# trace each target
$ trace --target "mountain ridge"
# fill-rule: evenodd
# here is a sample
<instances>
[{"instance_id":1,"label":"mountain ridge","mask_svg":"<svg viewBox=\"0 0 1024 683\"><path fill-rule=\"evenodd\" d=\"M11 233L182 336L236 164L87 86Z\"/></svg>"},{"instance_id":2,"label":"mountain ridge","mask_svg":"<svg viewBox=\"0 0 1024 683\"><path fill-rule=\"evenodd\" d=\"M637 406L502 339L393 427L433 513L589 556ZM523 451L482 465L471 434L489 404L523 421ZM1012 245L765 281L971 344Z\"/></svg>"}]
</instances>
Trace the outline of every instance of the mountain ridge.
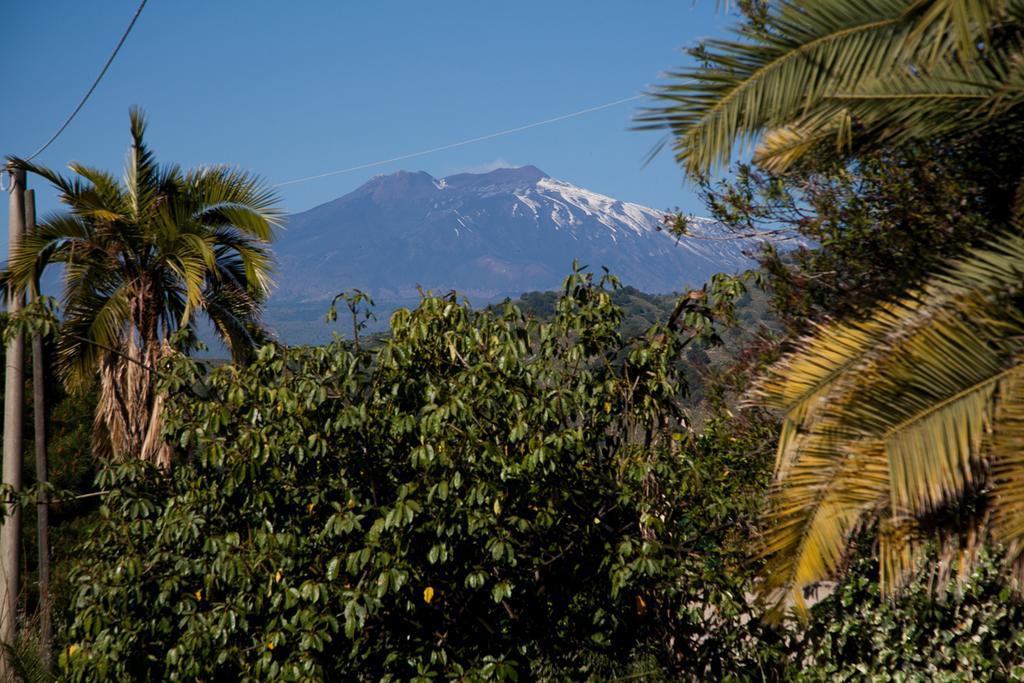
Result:
<instances>
[{"instance_id":1,"label":"mountain ridge","mask_svg":"<svg viewBox=\"0 0 1024 683\"><path fill-rule=\"evenodd\" d=\"M647 292L676 291L702 282L714 272L740 270L752 263L744 251L756 245L753 240L700 241L675 239L660 228L665 212L593 192L554 178L537 167L527 166L436 178L423 171L405 171L375 176L348 194L292 216L276 246L279 262L279 286L272 299L275 303L324 301L343 289L360 288L382 301L414 298L419 287L441 291L455 289L481 304L527 291L557 288L575 259L598 271L603 265L625 282ZM700 230L718 238L725 229L707 218L696 220Z\"/></svg>"}]
</instances>

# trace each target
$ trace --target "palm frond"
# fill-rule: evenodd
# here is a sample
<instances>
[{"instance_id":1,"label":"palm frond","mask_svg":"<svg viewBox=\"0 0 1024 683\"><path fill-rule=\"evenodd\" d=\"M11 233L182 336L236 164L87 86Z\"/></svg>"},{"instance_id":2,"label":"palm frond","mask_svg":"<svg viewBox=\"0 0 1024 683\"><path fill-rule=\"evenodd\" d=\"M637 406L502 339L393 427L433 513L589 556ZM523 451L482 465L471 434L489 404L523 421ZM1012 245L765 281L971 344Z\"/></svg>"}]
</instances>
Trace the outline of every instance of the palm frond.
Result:
<instances>
[{"instance_id":1,"label":"palm frond","mask_svg":"<svg viewBox=\"0 0 1024 683\"><path fill-rule=\"evenodd\" d=\"M213 324L218 335L231 352L233 361L242 364L246 363L252 359L254 350L266 341L267 336L259 321L259 305L242 287L222 283L215 287L209 288L205 293L206 306L205 312Z\"/></svg>"},{"instance_id":2,"label":"palm frond","mask_svg":"<svg viewBox=\"0 0 1024 683\"><path fill-rule=\"evenodd\" d=\"M182 239L176 246L176 250L165 252L164 259L166 266L176 277L178 284L185 292L186 306L179 324L184 325L188 323L193 310L200 309L204 306L203 295L203 285L208 271L206 265L208 255L212 259L208 245L201 239L188 240Z\"/></svg>"},{"instance_id":3,"label":"palm frond","mask_svg":"<svg viewBox=\"0 0 1024 683\"><path fill-rule=\"evenodd\" d=\"M81 244L80 249L87 249L89 234L87 223L75 215L54 215L46 217L45 221L24 234L19 242L13 246L4 277L20 289L27 289L37 282L44 268L52 261L61 261L58 252L61 247L73 242Z\"/></svg>"},{"instance_id":4,"label":"palm frond","mask_svg":"<svg viewBox=\"0 0 1024 683\"><path fill-rule=\"evenodd\" d=\"M1019 563L1024 556L1024 363L1002 379L999 388L999 395L990 447L992 496L994 500L993 531L995 536L1007 549L1007 560L1011 565Z\"/></svg>"},{"instance_id":5,"label":"palm frond","mask_svg":"<svg viewBox=\"0 0 1024 683\"><path fill-rule=\"evenodd\" d=\"M132 143L130 147L125 169L124 185L134 217L138 221L147 209L158 188L157 181L160 171L152 152L145 143L146 118L142 110L134 106L130 111L130 126Z\"/></svg>"},{"instance_id":6,"label":"palm frond","mask_svg":"<svg viewBox=\"0 0 1024 683\"><path fill-rule=\"evenodd\" d=\"M110 354L111 349L117 350L123 347L130 318L130 288L124 284L110 292L80 289L64 309L65 315L58 338L57 359L58 369L68 386L73 389L88 385L93 380L101 358Z\"/></svg>"},{"instance_id":7,"label":"palm frond","mask_svg":"<svg viewBox=\"0 0 1024 683\"><path fill-rule=\"evenodd\" d=\"M852 379L857 377L868 353L881 345L888 336L914 313L918 304L914 299L881 307L874 317L864 321L819 324L811 333L797 342L797 348L765 371L748 392L744 402L782 411L785 415L778 446L775 470L776 479L783 477L799 451L796 437L821 419L824 410L838 398L834 395Z\"/></svg>"},{"instance_id":8,"label":"palm frond","mask_svg":"<svg viewBox=\"0 0 1024 683\"><path fill-rule=\"evenodd\" d=\"M274 229L283 224L284 216L278 208L279 200L275 191L259 177L236 169L216 166L193 171L186 175L183 182L188 189L188 196L197 210L191 218L199 223L213 227L233 226L242 232L267 242L274 238Z\"/></svg>"},{"instance_id":9,"label":"palm frond","mask_svg":"<svg viewBox=\"0 0 1024 683\"><path fill-rule=\"evenodd\" d=\"M1024 313L1006 298L1008 287L1019 293L1023 287L1016 264L1024 263L1024 238L1010 233L986 249L978 249L925 286L920 294L888 306L869 322L825 325L776 365L758 385L753 398L787 411L764 547L773 577L765 586L794 598L808 585L838 570L850 531L874 518L883 521L882 569L883 591L901 587L920 559L924 541L913 525L924 519L937 519L967 496L984 488L988 453L993 453L993 469L1004 482L1015 482L1013 441L1024 437L999 424L1014 408L1001 405L1016 389L1024 347ZM1001 522L1007 542L1015 542L1024 529ZM878 459L864 460L881 452L886 472L877 471ZM965 532L953 530L940 539L962 536ZM1012 502L1014 493L997 493ZM845 476L848 466L857 474Z\"/></svg>"},{"instance_id":10,"label":"palm frond","mask_svg":"<svg viewBox=\"0 0 1024 683\"><path fill-rule=\"evenodd\" d=\"M879 442L858 443L854 449L836 433L826 428L804 437L799 460L794 463L785 480L773 489L768 515L769 525L764 536L762 551L768 560L763 590L774 603L788 599L800 612L805 613L803 595L805 589L837 573L844 561L850 539L862 524L865 516L886 502L889 479L884 449Z\"/></svg>"},{"instance_id":11,"label":"palm frond","mask_svg":"<svg viewBox=\"0 0 1024 683\"><path fill-rule=\"evenodd\" d=\"M60 191L62 202L67 197L76 195L80 193L82 186L81 182L76 179L67 178L52 170L38 164L28 161L16 156L8 156L7 159L13 167L38 175L48 181Z\"/></svg>"},{"instance_id":12,"label":"palm frond","mask_svg":"<svg viewBox=\"0 0 1024 683\"><path fill-rule=\"evenodd\" d=\"M699 178L715 167L727 165L738 144L742 147L759 142L755 158L771 171L784 171L813 149L832 144L840 156L861 145L877 146L943 135L964 136L1019 106L1020 58L1019 25L1024 6L1021 0L875 0L871 2L801 2L785 0L771 5L764 27L747 25L734 29L737 40L711 40L694 53L700 64L668 74L669 82L650 93L659 104L642 111L637 118L640 129L667 129L673 137L676 157L690 175Z\"/></svg>"},{"instance_id":13,"label":"palm frond","mask_svg":"<svg viewBox=\"0 0 1024 683\"><path fill-rule=\"evenodd\" d=\"M756 164L769 171L781 173L808 155L811 150L823 145L834 145L836 153L844 154L852 147L853 139L852 129L853 121L848 110L842 108L826 116L817 115L765 133L755 150L753 159Z\"/></svg>"},{"instance_id":14,"label":"palm frond","mask_svg":"<svg viewBox=\"0 0 1024 683\"><path fill-rule=\"evenodd\" d=\"M122 187L116 178L107 172L73 162L68 167L75 173L89 182L91 186L83 186L78 193L67 202L75 212L81 215L93 215L100 220L122 220L128 207L125 201L125 194Z\"/></svg>"},{"instance_id":15,"label":"palm frond","mask_svg":"<svg viewBox=\"0 0 1024 683\"><path fill-rule=\"evenodd\" d=\"M237 262L241 267L243 276L240 282L251 295L261 300L269 294L273 286L274 261L270 251L265 243L234 231L222 228L214 231L215 239L217 244L216 251L219 268L223 268L228 261Z\"/></svg>"},{"instance_id":16,"label":"palm frond","mask_svg":"<svg viewBox=\"0 0 1024 683\"><path fill-rule=\"evenodd\" d=\"M1013 3L1009 0L933 0L926 3L920 3L922 7L909 38L915 46L926 44L931 45L928 63L933 65L945 50L953 49L958 60L962 62L974 61L980 50L987 46L992 27L1007 16Z\"/></svg>"},{"instance_id":17,"label":"palm frond","mask_svg":"<svg viewBox=\"0 0 1024 683\"><path fill-rule=\"evenodd\" d=\"M673 134L676 159L691 175L700 176L714 167L727 164L737 143L751 144L763 131L785 127L805 113L808 106L830 92L853 89L860 83L878 78L903 62L904 43L911 29L903 17L908 3L900 0L876 0L869 2L778 3L770 11L765 30L744 26L734 29L738 40L710 40L699 53L701 66L669 73L670 82L652 91L651 96L663 104L643 110L637 118L640 129L667 129Z\"/></svg>"}]
</instances>

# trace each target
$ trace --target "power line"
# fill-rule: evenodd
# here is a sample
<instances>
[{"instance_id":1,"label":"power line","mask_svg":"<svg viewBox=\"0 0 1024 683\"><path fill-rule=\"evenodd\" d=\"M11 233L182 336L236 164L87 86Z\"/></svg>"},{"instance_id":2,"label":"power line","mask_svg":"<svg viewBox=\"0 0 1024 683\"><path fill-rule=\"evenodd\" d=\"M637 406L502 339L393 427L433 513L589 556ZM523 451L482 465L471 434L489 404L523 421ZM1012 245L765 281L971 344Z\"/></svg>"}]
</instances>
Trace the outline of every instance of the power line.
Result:
<instances>
[{"instance_id":1,"label":"power line","mask_svg":"<svg viewBox=\"0 0 1024 683\"><path fill-rule=\"evenodd\" d=\"M476 143L572 118L640 99L646 96L637 95L580 110L548 119L444 145L383 160L363 164L351 167L278 183L273 187L280 187L384 165L404 160Z\"/></svg>"},{"instance_id":2,"label":"power line","mask_svg":"<svg viewBox=\"0 0 1024 683\"><path fill-rule=\"evenodd\" d=\"M57 131L37 150L30 156L25 161L30 161L39 155L59 137L83 107L102 79L129 35L148 0L142 0L130 22L113 51L107 60L101 71L78 104Z\"/></svg>"}]
</instances>

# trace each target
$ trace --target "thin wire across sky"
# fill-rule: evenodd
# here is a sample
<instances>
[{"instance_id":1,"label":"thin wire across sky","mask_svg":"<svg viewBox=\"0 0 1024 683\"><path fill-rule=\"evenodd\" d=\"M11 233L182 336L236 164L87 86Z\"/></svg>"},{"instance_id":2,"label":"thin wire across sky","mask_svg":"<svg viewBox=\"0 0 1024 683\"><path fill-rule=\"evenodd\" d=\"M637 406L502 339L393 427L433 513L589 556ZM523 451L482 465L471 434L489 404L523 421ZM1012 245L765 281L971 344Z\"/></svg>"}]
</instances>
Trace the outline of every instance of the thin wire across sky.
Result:
<instances>
[{"instance_id":1,"label":"thin wire across sky","mask_svg":"<svg viewBox=\"0 0 1024 683\"><path fill-rule=\"evenodd\" d=\"M590 107L555 117L508 129L471 138L465 140L381 160L277 183L273 187L281 187L366 169L385 165L396 162L431 154L504 136L569 119L641 99L644 95L637 95Z\"/></svg>"}]
</instances>

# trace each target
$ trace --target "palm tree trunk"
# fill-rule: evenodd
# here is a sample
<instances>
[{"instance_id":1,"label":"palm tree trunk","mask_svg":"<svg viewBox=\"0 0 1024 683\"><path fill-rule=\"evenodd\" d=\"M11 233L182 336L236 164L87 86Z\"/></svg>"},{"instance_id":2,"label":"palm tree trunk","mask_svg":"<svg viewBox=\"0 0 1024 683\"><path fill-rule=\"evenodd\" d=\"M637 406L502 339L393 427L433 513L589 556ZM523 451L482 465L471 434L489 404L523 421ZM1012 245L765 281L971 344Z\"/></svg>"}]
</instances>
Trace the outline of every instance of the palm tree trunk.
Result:
<instances>
[{"instance_id":1,"label":"palm tree trunk","mask_svg":"<svg viewBox=\"0 0 1024 683\"><path fill-rule=\"evenodd\" d=\"M169 466L171 450L161 438L162 420L162 398L156 392L156 367L168 350L158 341L156 303L146 283L142 282L138 286L132 305L132 326L128 333L123 354L108 354L101 365L101 400L97 415L97 427L103 427L109 437L115 456L142 459L165 469Z\"/></svg>"}]
</instances>

